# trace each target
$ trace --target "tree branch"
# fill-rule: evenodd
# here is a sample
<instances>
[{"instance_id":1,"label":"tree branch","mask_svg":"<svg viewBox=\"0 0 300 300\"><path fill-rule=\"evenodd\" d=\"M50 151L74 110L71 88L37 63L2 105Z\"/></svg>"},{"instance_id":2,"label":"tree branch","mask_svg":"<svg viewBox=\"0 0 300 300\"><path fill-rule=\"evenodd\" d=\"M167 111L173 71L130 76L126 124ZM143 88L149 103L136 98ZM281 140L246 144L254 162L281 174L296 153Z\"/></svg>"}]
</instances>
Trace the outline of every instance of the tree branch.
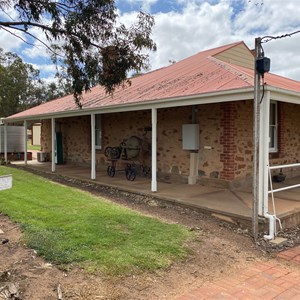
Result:
<instances>
[{"instance_id":1,"label":"tree branch","mask_svg":"<svg viewBox=\"0 0 300 300\"><path fill-rule=\"evenodd\" d=\"M27 27L25 26L37 27L49 32L53 32L54 31L58 33L67 35L68 33L66 30L62 29L53 29L50 27L43 24L36 23L28 21L28 22L21 21L19 22L1 22L0 20L0 25L3 29L3 27L13 28L13 29L21 31L29 35L38 40L48 48L45 43L40 40L28 32L28 30L17 27L12 27L15 26L20 26ZM96 44L90 40L89 43L90 45L100 49L104 49L100 45ZM72 36L80 38L80 36L76 34L72 33L71 34Z\"/></svg>"},{"instance_id":2,"label":"tree branch","mask_svg":"<svg viewBox=\"0 0 300 300\"><path fill-rule=\"evenodd\" d=\"M18 38L24 42L25 43L31 46L34 46L34 44L30 43L24 39L20 36L10 31L6 28L0 25L0 28L6 31L12 35Z\"/></svg>"},{"instance_id":3,"label":"tree branch","mask_svg":"<svg viewBox=\"0 0 300 300\"><path fill-rule=\"evenodd\" d=\"M24 29L20 28L13 27L9 26L8 28L14 29L25 33L26 34L30 36L39 42L43 45L52 53L59 56L63 57L63 56L57 53L50 47L44 42L40 39L38 38L34 35ZM1 28L8 32L14 36L18 37L19 38L23 41L29 45L36 47L36 45L30 43L25 40L19 36L13 33L6 28L5 29L2 25L1 27L1 21L0 23L0 28Z\"/></svg>"},{"instance_id":4,"label":"tree branch","mask_svg":"<svg viewBox=\"0 0 300 300\"><path fill-rule=\"evenodd\" d=\"M19 22L0 22L0 26L10 27L13 26L21 26L25 27L28 26L37 27L43 29L47 31L52 31L54 30L50 27L43 24L31 22L30 21L24 22L26 21L21 21ZM58 33L65 34L66 32L66 30L60 29L55 29ZM14 27L14 29L20 29ZM26 31L24 28L23 31Z\"/></svg>"}]
</instances>

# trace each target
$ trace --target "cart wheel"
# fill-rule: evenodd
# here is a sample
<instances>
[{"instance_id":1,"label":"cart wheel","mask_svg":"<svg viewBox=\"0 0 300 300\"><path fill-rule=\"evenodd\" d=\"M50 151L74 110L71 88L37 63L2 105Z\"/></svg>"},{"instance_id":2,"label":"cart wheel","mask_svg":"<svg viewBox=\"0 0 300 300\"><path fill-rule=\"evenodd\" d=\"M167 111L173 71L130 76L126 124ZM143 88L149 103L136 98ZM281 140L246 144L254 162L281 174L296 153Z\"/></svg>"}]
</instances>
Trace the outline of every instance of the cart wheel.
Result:
<instances>
[{"instance_id":1,"label":"cart wheel","mask_svg":"<svg viewBox=\"0 0 300 300\"><path fill-rule=\"evenodd\" d=\"M137 173L135 169L129 169L126 174L126 176L127 180L132 181L134 181L136 177Z\"/></svg>"},{"instance_id":2,"label":"cart wheel","mask_svg":"<svg viewBox=\"0 0 300 300\"><path fill-rule=\"evenodd\" d=\"M125 168L125 171L126 179L129 172L131 170L131 166L132 165L128 164L127 165Z\"/></svg>"},{"instance_id":3,"label":"cart wheel","mask_svg":"<svg viewBox=\"0 0 300 300\"><path fill-rule=\"evenodd\" d=\"M118 147L113 147L110 152L110 155L111 159L119 159L121 154L121 149Z\"/></svg>"},{"instance_id":4,"label":"cart wheel","mask_svg":"<svg viewBox=\"0 0 300 300\"><path fill-rule=\"evenodd\" d=\"M113 177L114 177L115 173L116 172L115 167L114 167L110 165L109 165L107 169L107 172L108 176Z\"/></svg>"},{"instance_id":5,"label":"cart wheel","mask_svg":"<svg viewBox=\"0 0 300 300\"><path fill-rule=\"evenodd\" d=\"M104 151L105 158L106 157L110 158L108 157L110 157L110 152L111 154L112 147L106 147Z\"/></svg>"}]
</instances>

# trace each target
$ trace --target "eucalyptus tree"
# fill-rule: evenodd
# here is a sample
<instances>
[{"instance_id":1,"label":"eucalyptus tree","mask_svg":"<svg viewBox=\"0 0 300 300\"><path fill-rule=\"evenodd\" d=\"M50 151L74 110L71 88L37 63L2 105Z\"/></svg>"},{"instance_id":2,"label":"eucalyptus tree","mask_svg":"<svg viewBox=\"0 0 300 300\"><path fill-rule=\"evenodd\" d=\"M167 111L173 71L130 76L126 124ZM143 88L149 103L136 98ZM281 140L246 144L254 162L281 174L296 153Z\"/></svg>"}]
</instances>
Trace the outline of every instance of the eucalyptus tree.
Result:
<instances>
[{"instance_id":1,"label":"eucalyptus tree","mask_svg":"<svg viewBox=\"0 0 300 300\"><path fill-rule=\"evenodd\" d=\"M116 87L126 84L129 71L139 72L149 65L147 52L156 50L156 46L151 37L151 33L154 22L153 17L148 14L140 12L135 23L128 27L119 23L116 5L114 0L0 0L0 12L2 11L0 22L0 31L7 31L29 43L31 39L37 39L47 47L53 54L57 61L61 61L67 65L67 73L72 81L72 89L76 101L80 106L80 98L83 91L96 84L102 84L108 93L112 93ZM45 40L34 34L36 28L42 30ZM14 10L14 15L9 14Z\"/></svg>"}]
</instances>

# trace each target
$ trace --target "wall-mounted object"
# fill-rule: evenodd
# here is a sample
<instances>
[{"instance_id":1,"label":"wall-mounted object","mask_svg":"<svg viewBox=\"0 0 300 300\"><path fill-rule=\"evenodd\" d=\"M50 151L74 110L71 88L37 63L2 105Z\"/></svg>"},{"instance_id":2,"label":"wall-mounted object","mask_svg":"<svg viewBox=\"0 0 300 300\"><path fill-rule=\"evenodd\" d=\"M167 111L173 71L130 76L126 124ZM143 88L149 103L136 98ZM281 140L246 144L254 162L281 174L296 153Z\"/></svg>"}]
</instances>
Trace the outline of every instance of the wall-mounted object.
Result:
<instances>
[{"instance_id":1,"label":"wall-mounted object","mask_svg":"<svg viewBox=\"0 0 300 300\"><path fill-rule=\"evenodd\" d=\"M182 130L183 150L199 150L199 124L183 124Z\"/></svg>"}]
</instances>

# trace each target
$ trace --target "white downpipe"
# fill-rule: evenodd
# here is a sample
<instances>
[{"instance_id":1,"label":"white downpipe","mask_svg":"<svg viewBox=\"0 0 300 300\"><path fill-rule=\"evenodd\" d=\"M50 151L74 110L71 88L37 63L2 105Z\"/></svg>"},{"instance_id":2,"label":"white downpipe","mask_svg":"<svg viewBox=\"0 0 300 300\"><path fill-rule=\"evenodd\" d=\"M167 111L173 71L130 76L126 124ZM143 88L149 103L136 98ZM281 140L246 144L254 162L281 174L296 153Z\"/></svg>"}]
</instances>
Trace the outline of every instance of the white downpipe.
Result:
<instances>
[{"instance_id":1,"label":"white downpipe","mask_svg":"<svg viewBox=\"0 0 300 300\"><path fill-rule=\"evenodd\" d=\"M95 137L95 115L93 112L91 115L91 179L94 180L96 179L96 154Z\"/></svg>"},{"instance_id":2,"label":"white downpipe","mask_svg":"<svg viewBox=\"0 0 300 300\"><path fill-rule=\"evenodd\" d=\"M7 147L7 124L4 124L4 158L6 163L8 163Z\"/></svg>"},{"instance_id":3,"label":"white downpipe","mask_svg":"<svg viewBox=\"0 0 300 300\"><path fill-rule=\"evenodd\" d=\"M274 197L273 192L273 188L271 174L269 166L267 166L268 170L269 181L272 199L273 209L273 215L272 215L267 212L264 213L265 219L266 217L269 221L269 235L264 235L264 239L271 240L275 239L276 231L276 213Z\"/></svg>"},{"instance_id":4,"label":"white downpipe","mask_svg":"<svg viewBox=\"0 0 300 300\"><path fill-rule=\"evenodd\" d=\"M262 119L261 117L262 128L263 134L262 135L263 139L261 144L263 161L262 162L262 175L262 199L263 197L262 215L263 215L267 214L269 210L268 203L268 188L269 166L269 129L270 107L270 93L268 90L264 95L261 106L262 110Z\"/></svg>"},{"instance_id":5,"label":"white downpipe","mask_svg":"<svg viewBox=\"0 0 300 300\"><path fill-rule=\"evenodd\" d=\"M264 146L265 132L264 128L265 124L264 125L265 119L264 112L264 101L263 103L259 105L259 116L260 114L259 131L258 137L259 139L258 160L258 183L257 181L258 189L258 193L257 197L258 205L258 215L263 216L264 212L264 164L265 166L264 157Z\"/></svg>"},{"instance_id":6,"label":"white downpipe","mask_svg":"<svg viewBox=\"0 0 300 300\"><path fill-rule=\"evenodd\" d=\"M51 134L52 150L52 159L51 157L52 162L51 167L51 171L54 172L56 171L55 158L56 147L55 146L55 118L51 118Z\"/></svg>"},{"instance_id":7,"label":"white downpipe","mask_svg":"<svg viewBox=\"0 0 300 300\"><path fill-rule=\"evenodd\" d=\"M276 220L277 220L275 208L274 198L272 198L273 202L273 214L269 214L269 207L268 203L269 199L269 162L269 129L270 107L270 92L266 91L261 103L260 107L261 111L260 134L260 144L261 146L259 150L260 154L259 174L260 184L260 197L261 199L259 209L260 214L264 216L269 222L269 234L264 236L265 239L271 240L275 238L276 232ZM272 190L271 176L270 179L270 186Z\"/></svg>"},{"instance_id":8,"label":"white downpipe","mask_svg":"<svg viewBox=\"0 0 300 300\"><path fill-rule=\"evenodd\" d=\"M271 215L267 213L263 216L269 220L269 235L264 235L264 239L272 240L275 239L276 225L276 217L275 215Z\"/></svg>"},{"instance_id":9,"label":"white downpipe","mask_svg":"<svg viewBox=\"0 0 300 300\"><path fill-rule=\"evenodd\" d=\"M151 166L152 173L151 190L152 192L156 192L157 190L157 110L156 108L152 108L151 112L152 120L152 168Z\"/></svg>"},{"instance_id":10,"label":"white downpipe","mask_svg":"<svg viewBox=\"0 0 300 300\"><path fill-rule=\"evenodd\" d=\"M27 122L28 121L24 120L24 164L27 165Z\"/></svg>"}]
</instances>

